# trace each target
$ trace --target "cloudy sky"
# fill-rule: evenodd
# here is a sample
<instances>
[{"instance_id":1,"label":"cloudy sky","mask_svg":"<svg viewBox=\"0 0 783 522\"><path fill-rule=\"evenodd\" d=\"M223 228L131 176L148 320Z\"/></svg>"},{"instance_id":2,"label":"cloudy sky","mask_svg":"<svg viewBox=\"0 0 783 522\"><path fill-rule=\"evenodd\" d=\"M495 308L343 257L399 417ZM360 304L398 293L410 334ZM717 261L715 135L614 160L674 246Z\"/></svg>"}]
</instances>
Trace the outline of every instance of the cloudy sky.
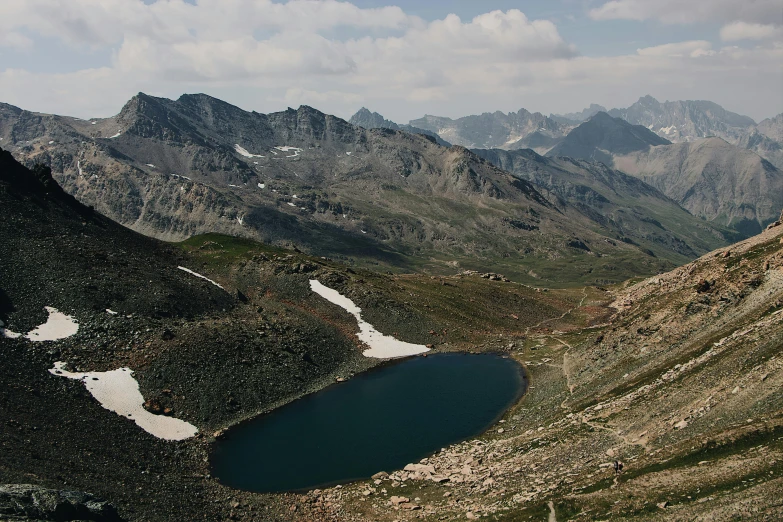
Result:
<instances>
[{"instance_id":1,"label":"cloudy sky","mask_svg":"<svg viewBox=\"0 0 783 522\"><path fill-rule=\"evenodd\" d=\"M758 120L783 112L783 1L771 0L289 0L0 0L0 100L26 109L85 117L114 115L138 91L174 99L184 93L205 92L252 111L271 112L305 104L347 118L363 105L401 123L428 114L456 117L494 110L515 111L522 107L547 114L577 111L594 102L610 107L626 107L647 93L659 99L708 99Z\"/></svg>"}]
</instances>

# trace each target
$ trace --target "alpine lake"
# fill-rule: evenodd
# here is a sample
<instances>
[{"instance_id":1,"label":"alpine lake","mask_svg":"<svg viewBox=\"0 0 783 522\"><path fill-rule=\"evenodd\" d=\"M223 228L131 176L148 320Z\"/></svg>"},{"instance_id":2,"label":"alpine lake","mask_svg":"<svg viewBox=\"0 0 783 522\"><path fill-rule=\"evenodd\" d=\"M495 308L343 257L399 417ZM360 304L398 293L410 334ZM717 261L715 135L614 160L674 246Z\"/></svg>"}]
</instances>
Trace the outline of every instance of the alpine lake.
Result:
<instances>
[{"instance_id":1,"label":"alpine lake","mask_svg":"<svg viewBox=\"0 0 783 522\"><path fill-rule=\"evenodd\" d=\"M215 443L211 458L212 473L224 485L238 489L263 493L301 491L365 479L380 471L391 472L422 459L451 444L479 435L499 420L506 410L519 400L527 388L526 376L521 366L510 358L493 354L449 353L415 357L392 362L321 390L231 428Z\"/></svg>"}]
</instances>

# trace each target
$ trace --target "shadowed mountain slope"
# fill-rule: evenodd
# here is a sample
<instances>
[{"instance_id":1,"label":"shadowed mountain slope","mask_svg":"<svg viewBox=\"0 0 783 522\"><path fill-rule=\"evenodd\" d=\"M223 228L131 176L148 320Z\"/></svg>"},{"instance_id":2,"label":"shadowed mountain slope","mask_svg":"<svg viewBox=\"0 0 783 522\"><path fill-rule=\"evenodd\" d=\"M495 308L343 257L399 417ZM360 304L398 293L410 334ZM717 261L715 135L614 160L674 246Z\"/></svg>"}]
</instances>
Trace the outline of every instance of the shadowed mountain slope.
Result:
<instances>
[{"instance_id":1,"label":"shadowed mountain slope","mask_svg":"<svg viewBox=\"0 0 783 522\"><path fill-rule=\"evenodd\" d=\"M645 127L630 124L623 119L610 117L606 112L599 112L573 130L557 145L545 155L549 157L569 157L594 161L599 161L611 166L613 154L627 154L632 152L646 150L653 146L670 144L668 140L660 137Z\"/></svg>"}]
</instances>

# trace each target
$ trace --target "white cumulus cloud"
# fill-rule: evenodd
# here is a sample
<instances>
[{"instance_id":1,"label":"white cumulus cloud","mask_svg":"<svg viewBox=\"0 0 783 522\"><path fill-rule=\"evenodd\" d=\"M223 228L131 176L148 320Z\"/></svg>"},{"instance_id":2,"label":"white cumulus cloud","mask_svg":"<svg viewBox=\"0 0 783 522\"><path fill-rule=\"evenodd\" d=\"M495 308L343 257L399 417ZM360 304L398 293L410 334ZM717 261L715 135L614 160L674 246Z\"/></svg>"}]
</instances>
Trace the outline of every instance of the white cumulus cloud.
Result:
<instances>
[{"instance_id":1,"label":"white cumulus cloud","mask_svg":"<svg viewBox=\"0 0 783 522\"><path fill-rule=\"evenodd\" d=\"M591 14L594 18L628 17L685 23L702 17L723 21L725 41L755 37L766 39L751 49L736 47L721 48L702 40L669 43L618 56L584 56L561 35L554 21L531 19L519 10L491 11L466 20L453 14L427 22L396 7L369 9L336 0L292 0L285 3L268 0L159 0L148 3L138 0L0 0L0 45L22 47L39 34L73 47L73 53L91 53L96 49L110 51L111 59L93 68L48 74L43 67L0 70L0 100L28 109L87 117L113 115L136 92L175 98L186 92L206 92L248 109L270 112L303 103L345 117L364 104L401 123L426 113L457 116L489 110L517 110L521 107L546 112L578 110L592 102L615 106L631 103L643 93L659 97L712 99L736 111L765 117L781 111L783 46L772 41L766 26L777 22L753 20L769 1L729 2L714 0L709 14L703 8L704 2L619 0L605 3ZM737 96L751 86L755 96Z\"/></svg>"},{"instance_id":2,"label":"white cumulus cloud","mask_svg":"<svg viewBox=\"0 0 783 522\"><path fill-rule=\"evenodd\" d=\"M779 39L783 38L783 26L779 25L769 24L749 23L740 21L736 21L722 27L720 31L720 36L723 41L760 40L775 39Z\"/></svg>"}]
</instances>

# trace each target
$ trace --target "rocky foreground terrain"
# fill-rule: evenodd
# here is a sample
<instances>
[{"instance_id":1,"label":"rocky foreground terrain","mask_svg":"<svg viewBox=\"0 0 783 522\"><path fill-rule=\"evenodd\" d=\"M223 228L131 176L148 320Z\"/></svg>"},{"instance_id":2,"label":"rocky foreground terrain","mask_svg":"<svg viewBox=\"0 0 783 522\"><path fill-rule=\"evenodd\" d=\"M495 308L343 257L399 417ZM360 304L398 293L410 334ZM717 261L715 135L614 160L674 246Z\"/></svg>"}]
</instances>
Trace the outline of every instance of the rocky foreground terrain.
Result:
<instances>
[{"instance_id":1,"label":"rocky foreground terrain","mask_svg":"<svg viewBox=\"0 0 783 522\"><path fill-rule=\"evenodd\" d=\"M9 330L24 331L44 320L43 306L54 306L79 320L78 334L60 341L36 343L23 339L1 339L0 408L0 508L5 516L40 518L38 513L19 512L35 504L30 484L51 490L46 498L80 499L73 504L108 501L125 520L543 520L635 519L640 520L778 520L783 514L778 497L783 469L783 387L783 228L778 221L758 236L718 250L670 272L619 286L548 290L513 283L496 274L455 271L453 276L391 276L348 268L333 261L220 235L200 236L178 245L163 244L118 226L64 193L45 168L30 173L5 153L0 156L0 203L3 207L0 319ZM461 350L507 352L526 366L531 384L527 394L488 433L445 449L403 470L387 470L370 480L301 494L263 495L231 490L210 477L209 448L224 428L379 363L362 357L353 317L311 293L307 282L314 277L359 303L367 322L406 341L431 344L436 351ZM174 443L160 440L97 404L81 383L48 373L57 360L73 371L101 371L126 366L134 370L148 409L186 420L200 429L197 437ZM215 281L220 287L176 267L185 266ZM618 477L611 467L616 458L626 465Z\"/></svg>"},{"instance_id":2,"label":"rocky foreground terrain","mask_svg":"<svg viewBox=\"0 0 783 522\"><path fill-rule=\"evenodd\" d=\"M783 360L783 227L779 221L763 234L710 254L669 273L624 286L606 296L610 313L604 323L587 328L533 329L509 341L509 350L529 369L532 385L526 397L483 437L447 448L432 457L371 481L301 496L299 505L340 509L339 520L460 520L779 520L783 515L779 498L783 469ZM587 291L578 311L598 313L602 301ZM612 467L616 458L625 464L618 476Z\"/></svg>"}]
</instances>

